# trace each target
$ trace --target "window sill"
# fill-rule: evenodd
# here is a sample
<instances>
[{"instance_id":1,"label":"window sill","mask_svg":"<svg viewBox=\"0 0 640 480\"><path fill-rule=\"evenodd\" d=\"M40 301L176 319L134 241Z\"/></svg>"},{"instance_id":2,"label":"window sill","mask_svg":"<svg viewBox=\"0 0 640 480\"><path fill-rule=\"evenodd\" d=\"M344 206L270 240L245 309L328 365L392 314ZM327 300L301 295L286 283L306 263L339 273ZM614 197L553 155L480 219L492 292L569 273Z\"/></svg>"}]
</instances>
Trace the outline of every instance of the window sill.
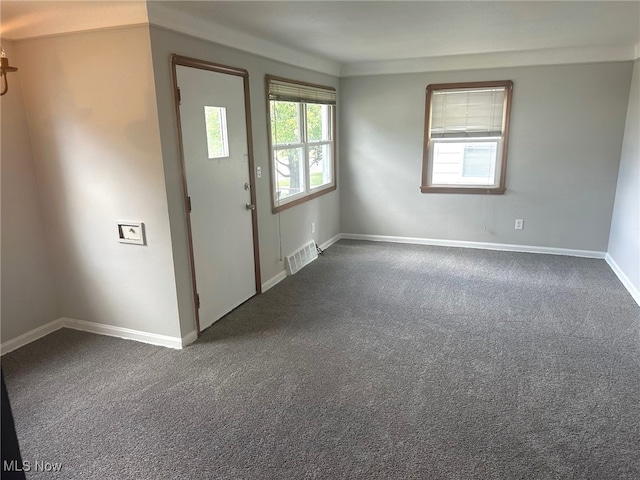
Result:
<instances>
[{"instance_id":1,"label":"window sill","mask_svg":"<svg viewBox=\"0 0 640 480\"><path fill-rule=\"evenodd\" d=\"M506 188L502 187L495 188L493 187L462 187L458 186L454 187L442 186L420 186L421 193L441 193L464 194L482 194L501 195L506 192Z\"/></svg>"},{"instance_id":2,"label":"window sill","mask_svg":"<svg viewBox=\"0 0 640 480\"><path fill-rule=\"evenodd\" d=\"M272 213L276 214L282 211L295 206L336 190L337 186L334 184L321 189L322 190L317 190L305 196L289 202L278 205L272 205Z\"/></svg>"}]
</instances>

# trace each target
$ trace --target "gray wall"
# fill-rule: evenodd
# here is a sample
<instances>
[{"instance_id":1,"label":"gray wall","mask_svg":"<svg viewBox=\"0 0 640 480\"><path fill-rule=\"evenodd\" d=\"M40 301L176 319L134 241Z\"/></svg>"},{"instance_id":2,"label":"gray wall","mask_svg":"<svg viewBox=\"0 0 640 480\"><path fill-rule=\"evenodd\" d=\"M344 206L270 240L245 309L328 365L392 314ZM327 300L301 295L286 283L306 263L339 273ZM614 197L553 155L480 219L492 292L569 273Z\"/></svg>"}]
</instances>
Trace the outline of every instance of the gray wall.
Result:
<instances>
[{"instance_id":1,"label":"gray wall","mask_svg":"<svg viewBox=\"0 0 640 480\"><path fill-rule=\"evenodd\" d=\"M271 213L269 173L269 154L267 140L267 118L264 79L266 73L299 80L338 87L338 78L303 69L157 27L150 27L151 42L166 184L180 313L181 326L184 336L194 328L194 323L185 221L180 172L178 141L171 83L170 55L174 53L235 67L246 69L249 73L255 165L262 167L262 178L256 180L257 209L260 246L260 262L263 284L284 271L284 264L280 256L281 245L283 255L287 255L311 239L320 244L339 234L339 196L337 190L287 210L277 215ZM311 222L316 222L316 233L311 235Z\"/></svg>"},{"instance_id":2,"label":"gray wall","mask_svg":"<svg viewBox=\"0 0 640 480\"><path fill-rule=\"evenodd\" d=\"M640 291L640 61L637 60L634 65L631 92L629 98L622 152L609 243L609 254L634 286L636 291Z\"/></svg>"},{"instance_id":3,"label":"gray wall","mask_svg":"<svg viewBox=\"0 0 640 480\"><path fill-rule=\"evenodd\" d=\"M638 246L638 65L631 62L346 78L342 80L155 27L134 27L34 39L2 44L21 71L9 77L12 88L2 100L2 341L6 341L62 316L171 336L187 336L194 328L175 121L170 80L169 55L175 53L247 69L250 75L255 162L264 173L257 186L262 282L267 282L284 271L280 250L285 255L312 238L321 244L341 232L504 243L603 251L607 250L635 285L640 281ZM429 82L511 79L515 85L506 196L420 194L425 88ZM275 215L271 214L264 77L266 73L339 87L339 124L340 144L338 191ZM116 220L140 220L147 224L148 246L119 244L115 237ZM513 231L514 218L525 218L525 231ZM317 224L317 234L310 234L311 221Z\"/></svg>"},{"instance_id":4,"label":"gray wall","mask_svg":"<svg viewBox=\"0 0 640 480\"><path fill-rule=\"evenodd\" d=\"M180 335L166 197L165 191L148 28L132 27L46 37L16 42L33 154L54 270L61 316L174 337ZM116 224L118 220L146 222L148 246L118 243Z\"/></svg>"},{"instance_id":5,"label":"gray wall","mask_svg":"<svg viewBox=\"0 0 640 480\"><path fill-rule=\"evenodd\" d=\"M2 140L2 271L3 277L2 332L3 342L62 316L173 337L186 336L194 327L178 158L177 137L170 83L169 57L172 52L248 69L250 74L255 161L264 173L257 186L262 282L266 282L284 271L280 250L286 255L312 238L321 244L339 233L338 191L275 215L271 214L264 77L266 73L335 86L338 79L160 29L140 26L38 38L16 42L14 54L11 42L3 42L13 62L20 65L19 74L12 74L13 94L3 97ZM115 223L119 220L143 221L146 225L147 247L117 243ZM25 97L23 108L17 75L22 75ZM310 222L316 222L317 232L311 235Z\"/></svg>"},{"instance_id":6,"label":"gray wall","mask_svg":"<svg viewBox=\"0 0 640 480\"><path fill-rule=\"evenodd\" d=\"M7 341L60 317L57 303L52 271L47 246L41 205L23 99L21 82L22 68L19 72L8 74L9 92L2 97L0 122L1 142L1 220L1 276L2 280L1 317L1 340ZM3 39L2 44L12 65L21 65L13 47L13 42Z\"/></svg>"},{"instance_id":7,"label":"gray wall","mask_svg":"<svg viewBox=\"0 0 640 480\"><path fill-rule=\"evenodd\" d=\"M369 234L540 246L605 252L607 247L633 62L516 68L436 73L385 75L345 78L341 80L341 232L346 233ZM421 194L419 190L421 174L426 85L433 83L513 79L514 89L505 196L447 194ZM525 230L514 231L515 218L524 218Z\"/></svg>"}]
</instances>

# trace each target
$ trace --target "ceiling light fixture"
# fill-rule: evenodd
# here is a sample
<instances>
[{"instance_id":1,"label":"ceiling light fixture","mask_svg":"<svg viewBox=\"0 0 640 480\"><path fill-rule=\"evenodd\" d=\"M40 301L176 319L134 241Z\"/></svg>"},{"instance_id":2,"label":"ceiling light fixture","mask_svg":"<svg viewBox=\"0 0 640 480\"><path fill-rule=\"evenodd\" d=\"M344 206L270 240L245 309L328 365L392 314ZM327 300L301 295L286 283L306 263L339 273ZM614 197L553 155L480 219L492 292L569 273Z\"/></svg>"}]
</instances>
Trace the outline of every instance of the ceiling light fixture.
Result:
<instances>
[{"instance_id":1,"label":"ceiling light fixture","mask_svg":"<svg viewBox=\"0 0 640 480\"><path fill-rule=\"evenodd\" d=\"M0 76L2 77L3 85L2 89L0 92L0 96L4 95L8 90L8 84L6 74L12 72L18 71L18 68L10 66L8 58L6 56L4 49L0 46L0 72L1 70Z\"/></svg>"}]
</instances>

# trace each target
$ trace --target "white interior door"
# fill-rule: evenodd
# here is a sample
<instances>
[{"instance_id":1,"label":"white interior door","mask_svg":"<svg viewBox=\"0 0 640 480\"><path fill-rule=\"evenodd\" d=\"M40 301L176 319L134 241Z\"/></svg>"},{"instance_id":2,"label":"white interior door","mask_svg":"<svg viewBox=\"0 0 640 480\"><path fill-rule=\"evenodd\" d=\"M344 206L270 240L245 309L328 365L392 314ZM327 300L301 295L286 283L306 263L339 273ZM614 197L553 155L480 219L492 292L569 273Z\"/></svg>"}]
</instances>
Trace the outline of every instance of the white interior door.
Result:
<instances>
[{"instance_id":1,"label":"white interior door","mask_svg":"<svg viewBox=\"0 0 640 480\"><path fill-rule=\"evenodd\" d=\"M236 75L177 65L176 77L180 95L180 117L187 191L191 206L190 218L195 281L199 298L199 322L201 331L206 328L256 293L256 285L248 142L244 87L244 78Z\"/></svg>"}]
</instances>

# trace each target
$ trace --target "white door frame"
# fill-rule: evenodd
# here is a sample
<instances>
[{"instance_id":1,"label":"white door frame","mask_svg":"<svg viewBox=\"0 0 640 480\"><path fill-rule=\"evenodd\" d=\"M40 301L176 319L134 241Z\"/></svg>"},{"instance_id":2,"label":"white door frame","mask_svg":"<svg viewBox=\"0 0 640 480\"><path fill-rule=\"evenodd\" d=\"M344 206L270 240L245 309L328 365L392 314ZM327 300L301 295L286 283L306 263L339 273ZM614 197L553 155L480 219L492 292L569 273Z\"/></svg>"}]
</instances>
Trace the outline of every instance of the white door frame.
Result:
<instances>
[{"instance_id":1,"label":"white door frame","mask_svg":"<svg viewBox=\"0 0 640 480\"><path fill-rule=\"evenodd\" d=\"M248 161L250 188L250 202L254 207L251 213L252 219L253 241L255 280L256 294L261 294L261 282L257 215L255 185L255 174L250 107L249 75L247 70L174 54L171 58L173 92L177 126L179 149L179 156L182 181L183 200L186 224L192 285L192 292L196 331L200 336L199 302L197 288L192 231L190 214L191 208L187 185L185 159L180 110L180 94L177 81L177 66L189 67L242 77L243 78L247 140Z\"/></svg>"}]
</instances>

